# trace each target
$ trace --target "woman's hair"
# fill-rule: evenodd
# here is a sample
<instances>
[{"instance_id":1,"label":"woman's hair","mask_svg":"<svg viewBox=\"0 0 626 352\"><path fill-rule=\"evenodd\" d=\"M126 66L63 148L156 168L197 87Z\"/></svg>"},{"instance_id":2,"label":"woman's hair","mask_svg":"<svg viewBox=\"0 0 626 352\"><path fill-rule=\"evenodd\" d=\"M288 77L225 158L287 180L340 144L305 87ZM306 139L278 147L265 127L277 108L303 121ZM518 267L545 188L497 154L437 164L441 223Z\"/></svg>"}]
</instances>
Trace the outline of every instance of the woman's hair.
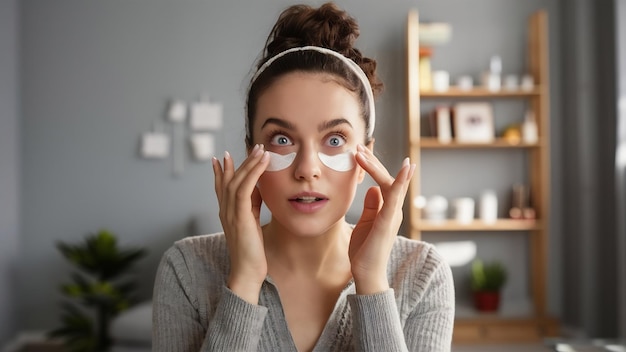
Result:
<instances>
[{"instance_id":1,"label":"woman's hair","mask_svg":"<svg viewBox=\"0 0 626 352\"><path fill-rule=\"evenodd\" d=\"M257 70L273 57L285 50L298 47L313 46L331 49L354 61L364 72L370 83L375 97L382 91L383 85L376 74L376 61L363 56L353 45L359 34L358 24L355 19L332 3L327 3L317 8L306 5L293 5L282 12L266 40L263 57L258 61ZM358 75L339 58L313 50L294 52L279 58L252 79L247 98L247 119L246 144L249 149L252 145L253 123L259 96L281 76L295 71L331 74L340 84L360 97L361 110L367 132L370 128L368 95ZM365 144L370 144L371 136L366 133Z\"/></svg>"}]
</instances>

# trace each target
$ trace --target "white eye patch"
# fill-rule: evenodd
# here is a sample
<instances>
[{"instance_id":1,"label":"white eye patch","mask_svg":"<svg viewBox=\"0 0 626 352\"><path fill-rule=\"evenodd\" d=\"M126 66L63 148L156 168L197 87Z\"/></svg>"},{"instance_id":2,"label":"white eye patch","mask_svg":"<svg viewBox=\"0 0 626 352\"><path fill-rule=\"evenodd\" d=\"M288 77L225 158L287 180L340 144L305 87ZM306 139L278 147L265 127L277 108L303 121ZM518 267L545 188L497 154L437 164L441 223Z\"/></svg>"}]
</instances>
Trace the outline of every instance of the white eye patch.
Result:
<instances>
[{"instance_id":1,"label":"white eye patch","mask_svg":"<svg viewBox=\"0 0 626 352\"><path fill-rule=\"evenodd\" d=\"M318 151L318 156L321 162L326 166L336 171L345 172L353 169L355 165L355 159L354 154L350 151L332 156L319 152ZM284 155L268 151L270 157L269 164L265 171L279 171L288 168L294 161L296 156L295 152Z\"/></svg>"},{"instance_id":2,"label":"white eye patch","mask_svg":"<svg viewBox=\"0 0 626 352\"><path fill-rule=\"evenodd\" d=\"M292 164L296 157L296 153L294 152L284 155L268 151L270 158L268 168L267 166L266 171L279 171L288 168Z\"/></svg>"},{"instance_id":3,"label":"white eye patch","mask_svg":"<svg viewBox=\"0 0 626 352\"><path fill-rule=\"evenodd\" d=\"M354 168L355 164L355 158L352 152L349 151L347 152L335 155L329 155L319 152L318 155L321 162L328 167L336 171L343 172L349 171Z\"/></svg>"}]
</instances>

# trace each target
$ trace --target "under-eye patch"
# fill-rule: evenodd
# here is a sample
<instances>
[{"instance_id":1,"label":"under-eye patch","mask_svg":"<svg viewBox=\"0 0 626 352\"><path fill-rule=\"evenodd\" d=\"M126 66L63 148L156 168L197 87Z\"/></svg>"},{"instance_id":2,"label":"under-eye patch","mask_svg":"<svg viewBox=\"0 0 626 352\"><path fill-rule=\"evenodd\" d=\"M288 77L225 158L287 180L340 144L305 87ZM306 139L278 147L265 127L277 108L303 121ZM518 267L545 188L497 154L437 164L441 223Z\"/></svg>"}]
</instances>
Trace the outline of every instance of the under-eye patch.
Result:
<instances>
[{"instance_id":1,"label":"under-eye patch","mask_svg":"<svg viewBox=\"0 0 626 352\"><path fill-rule=\"evenodd\" d=\"M345 172L353 169L355 165L355 159L354 154L350 151L348 151L343 153L334 155L329 155L319 152L318 155L321 162L328 167L336 171Z\"/></svg>"},{"instance_id":2,"label":"under-eye patch","mask_svg":"<svg viewBox=\"0 0 626 352\"><path fill-rule=\"evenodd\" d=\"M335 155L329 155L319 152L318 157L323 164L329 168L339 172L345 172L353 169L355 165L355 161L354 154L350 151ZM284 155L268 151L270 157L269 164L265 171L279 171L288 168L294 161L297 154L294 152Z\"/></svg>"},{"instance_id":3,"label":"under-eye patch","mask_svg":"<svg viewBox=\"0 0 626 352\"><path fill-rule=\"evenodd\" d=\"M288 168L292 164L296 157L296 153L294 152L284 155L268 151L270 158L268 168L267 166L266 171L279 171Z\"/></svg>"}]
</instances>

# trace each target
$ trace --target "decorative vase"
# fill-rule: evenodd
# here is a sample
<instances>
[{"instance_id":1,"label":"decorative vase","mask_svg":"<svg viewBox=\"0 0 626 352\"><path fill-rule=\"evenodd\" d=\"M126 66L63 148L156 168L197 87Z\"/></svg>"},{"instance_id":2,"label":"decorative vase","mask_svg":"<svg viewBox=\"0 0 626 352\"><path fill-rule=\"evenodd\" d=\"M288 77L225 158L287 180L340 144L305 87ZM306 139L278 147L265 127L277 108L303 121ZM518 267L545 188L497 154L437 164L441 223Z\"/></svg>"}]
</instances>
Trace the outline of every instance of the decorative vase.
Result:
<instances>
[{"instance_id":1,"label":"decorative vase","mask_svg":"<svg viewBox=\"0 0 626 352\"><path fill-rule=\"evenodd\" d=\"M474 294L474 303L475 307L478 311L485 312L493 312L499 310L500 300L500 291L475 291Z\"/></svg>"}]
</instances>

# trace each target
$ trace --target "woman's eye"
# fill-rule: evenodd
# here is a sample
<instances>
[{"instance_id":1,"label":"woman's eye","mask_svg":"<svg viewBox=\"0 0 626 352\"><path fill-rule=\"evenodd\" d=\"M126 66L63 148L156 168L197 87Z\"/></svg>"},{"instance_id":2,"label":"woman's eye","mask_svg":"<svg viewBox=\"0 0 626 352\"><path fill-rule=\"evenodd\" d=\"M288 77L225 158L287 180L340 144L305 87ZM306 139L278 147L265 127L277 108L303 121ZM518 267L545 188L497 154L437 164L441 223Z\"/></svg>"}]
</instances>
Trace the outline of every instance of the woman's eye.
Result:
<instances>
[{"instance_id":1,"label":"woman's eye","mask_svg":"<svg viewBox=\"0 0 626 352\"><path fill-rule=\"evenodd\" d=\"M286 136L282 134L278 134L274 136L273 136L271 140L271 143L274 145L282 146L291 145L292 143L290 139Z\"/></svg>"},{"instance_id":2,"label":"woman's eye","mask_svg":"<svg viewBox=\"0 0 626 352\"><path fill-rule=\"evenodd\" d=\"M338 147L343 146L346 142L345 138L339 135L333 135L329 137L327 141L327 144L332 147Z\"/></svg>"}]
</instances>

